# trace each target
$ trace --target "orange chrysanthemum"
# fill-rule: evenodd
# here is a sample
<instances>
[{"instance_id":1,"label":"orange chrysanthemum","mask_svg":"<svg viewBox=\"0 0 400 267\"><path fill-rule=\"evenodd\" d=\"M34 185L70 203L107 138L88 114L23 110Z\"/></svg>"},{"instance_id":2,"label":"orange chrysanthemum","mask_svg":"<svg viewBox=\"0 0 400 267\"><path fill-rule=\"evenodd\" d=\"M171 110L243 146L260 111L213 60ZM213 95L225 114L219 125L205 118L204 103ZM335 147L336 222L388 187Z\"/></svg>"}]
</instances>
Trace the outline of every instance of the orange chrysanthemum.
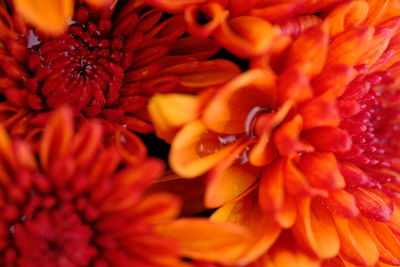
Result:
<instances>
[{"instance_id":1,"label":"orange chrysanthemum","mask_svg":"<svg viewBox=\"0 0 400 267\"><path fill-rule=\"evenodd\" d=\"M103 128L97 120L88 121L75 132L71 113L67 108L56 111L51 117L44 133L39 142L39 152L34 152L28 143L19 139L11 139L0 126L0 225L1 229L0 244L0 266L146 266L150 267L163 266L189 266L179 257L201 255L207 259L223 262L229 262L230 249L241 246L246 237L242 228L232 225L210 222L205 219L183 219L173 220L179 213L180 201L177 197L166 193L145 194L145 190L162 174L164 164L160 160L143 157L137 164L125 166L121 169L121 156L114 147L105 147L102 143ZM220 260L216 259L217 254L224 257ZM208 237L207 244L203 241Z\"/></svg>"},{"instance_id":2,"label":"orange chrysanthemum","mask_svg":"<svg viewBox=\"0 0 400 267\"><path fill-rule=\"evenodd\" d=\"M324 10L323 17L315 20L298 35L283 29L300 29L294 24L299 16L273 26L281 28L281 35L274 39L278 44L265 50L263 56L252 58L253 69L241 74L223 86L202 91L198 96L173 94L154 96L149 107L158 135L171 143L170 164L173 170L183 177L191 178L207 173L205 199L206 206L210 208L222 206L210 218L215 221L232 222L244 225L252 232L248 250L238 252L237 262L244 263L253 261L262 255L269 259L272 255L265 254L283 235L294 239L301 251L320 262L335 257L334 262L367 266L378 264L400 265L400 237L398 216L399 168L399 153L400 135L397 114L400 110L398 83L398 46L400 19L396 17L372 27L364 25L380 20L380 15L367 10L375 6L362 1L351 1L330 6ZM277 258L281 261L267 260L271 266L285 266L285 257ZM314 260L310 260L308 267L316 264ZM173 110L167 108L175 102ZM275 248L279 253L285 249Z\"/></svg>"},{"instance_id":3,"label":"orange chrysanthemum","mask_svg":"<svg viewBox=\"0 0 400 267\"><path fill-rule=\"evenodd\" d=\"M140 1L129 1L117 12L115 4L111 8L93 9L80 1L76 3L75 13L65 34L54 37L47 35L25 24L10 5L0 5L0 93L5 96L0 101L0 120L11 133L25 135L42 124L48 111L61 105L68 104L72 106L77 117L100 118L129 130L145 133L151 132L153 128L148 121L146 106L149 97L156 92L187 91L196 91L203 87L220 84L234 77L240 70L230 61L222 59L204 60L217 52L219 48L215 42L205 39L200 39L184 35L185 27L181 16L163 17L163 12L142 5Z\"/></svg>"},{"instance_id":4,"label":"orange chrysanthemum","mask_svg":"<svg viewBox=\"0 0 400 267\"><path fill-rule=\"evenodd\" d=\"M321 21L329 10L336 8L335 12L330 13L335 19L333 30L346 26L359 24L374 25L386 18L397 16L398 6L397 1L383 0L353 1L337 0L279 0L275 1L261 0L217 0L213 1L203 0L172 1L166 0L146 0L146 2L159 7L175 14L183 14L188 27L188 31L196 36L212 36L228 50L240 57L245 58L263 55L267 49L276 46L279 33L288 34L295 36L306 28ZM321 15L313 15L317 13Z\"/></svg>"}]
</instances>

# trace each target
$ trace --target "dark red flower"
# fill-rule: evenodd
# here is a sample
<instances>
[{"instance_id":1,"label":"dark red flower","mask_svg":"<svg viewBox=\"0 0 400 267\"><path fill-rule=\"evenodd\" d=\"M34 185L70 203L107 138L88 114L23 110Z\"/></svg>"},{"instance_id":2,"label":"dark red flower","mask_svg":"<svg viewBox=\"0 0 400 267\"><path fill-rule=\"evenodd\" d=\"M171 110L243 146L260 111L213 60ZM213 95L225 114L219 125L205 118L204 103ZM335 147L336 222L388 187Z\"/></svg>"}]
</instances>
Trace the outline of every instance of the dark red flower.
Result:
<instances>
[{"instance_id":1,"label":"dark red flower","mask_svg":"<svg viewBox=\"0 0 400 267\"><path fill-rule=\"evenodd\" d=\"M105 148L102 142L102 126L96 121L87 122L75 133L71 113L64 109L58 111L53 115L39 144L40 153L33 153L28 144L20 140L10 138L0 126L0 266L45 267L76 266L181 266L178 246L172 241L156 233L154 227L158 224L171 221L179 212L180 202L176 197L165 193L158 193L144 196L144 191L163 171L162 161L142 157L140 164L127 166L120 170L121 158L115 147Z\"/></svg>"},{"instance_id":2,"label":"dark red flower","mask_svg":"<svg viewBox=\"0 0 400 267\"><path fill-rule=\"evenodd\" d=\"M224 83L240 71L234 64L226 60L204 60L217 52L220 47L208 39L200 39L185 36L185 24L181 16L166 16L162 11L144 6L138 1L129 1L121 7L116 3L110 8L93 8L77 0L74 14L65 33L58 36L49 36L25 24L11 5L0 5L0 94L4 95L0 103L0 121L14 134L25 134L31 132L32 128L42 125L48 111L61 105L68 104L72 106L77 117L100 118L133 131L147 133L153 130L146 111L147 100L152 94L176 91L196 91L201 87Z\"/></svg>"}]
</instances>

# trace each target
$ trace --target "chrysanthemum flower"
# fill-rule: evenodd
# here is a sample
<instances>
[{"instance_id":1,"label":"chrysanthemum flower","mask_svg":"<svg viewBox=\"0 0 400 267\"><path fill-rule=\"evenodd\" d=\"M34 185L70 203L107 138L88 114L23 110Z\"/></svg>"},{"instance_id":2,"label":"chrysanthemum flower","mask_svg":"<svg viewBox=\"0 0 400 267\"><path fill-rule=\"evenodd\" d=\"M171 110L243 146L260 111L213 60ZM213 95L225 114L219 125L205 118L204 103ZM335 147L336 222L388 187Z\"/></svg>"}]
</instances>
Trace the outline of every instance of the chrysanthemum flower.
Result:
<instances>
[{"instance_id":1,"label":"chrysanthemum flower","mask_svg":"<svg viewBox=\"0 0 400 267\"><path fill-rule=\"evenodd\" d=\"M39 143L39 151L34 153L29 144L22 140L9 137L1 126L0 131L0 261L0 266L127 266L170 267L187 266L179 257L201 255L210 260L215 260L217 251L222 257L221 262L229 259L229 250L241 245L247 237L240 227L212 222L202 219L187 219L173 220L179 213L180 201L177 197L166 193L145 194L145 190L161 175L164 165L160 160L143 157L138 164L125 166L121 170L121 156L115 148L104 146L102 142L103 129L101 124L94 120L89 120L75 132L71 112L65 108L54 112ZM204 239L208 235L209 241L204 245Z\"/></svg>"},{"instance_id":2,"label":"chrysanthemum flower","mask_svg":"<svg viewBox=\"0 0 400 267\"><path fill-rule=\"evenodd\" d=\"M168 0L146 0L146 2L174 14L183 14L188 27L188 31L196 36L212 36L229 51L242 58L249 58L262 55L269 49L277 44L277 38L281 32L295 34L312 25L319 22L326 15L326 11L336 7L342 3L346 6L335 11L336 15L346 19L342 21L336 20L336 27L341 27L344 23L348 25L354 25L362 22L366 25L375 25L383 19L398 15L398 9L396 1L382 0L355 1L333 0L326 1L322 0L279 0L275 1L263 0L217 0L213 1L201 0L172 1ZM318 12L321 16L313 15Z\"/></svg>"},{"instance_id":3,"label":"chrysanthemum flower","mask_svg":"<svg viewBox=\"0 0 400 267\"><path fill-rule=\"evenodd\" d=\"M400 265L400 249L398 207L397 198L399 190L399 121L396 115L399 111L398 61L399 18L393 18L374 27L358 25L368 22L368 13L362 0L337 5L327 11L323 22L304 30L298 37L293 36L251 63L261 68L249 70L218 89L211 88L198 95L175 95L155 96L150 104L150 110L159 136L171 142L170 165L182 177L192 178L207 173L205 203L210 208L221 206L212 216L212 220L235 222L246 226L252 233L253 240L247 250L238 255L238 262L243 263L255 260L273 246L278 238L289 231L301 250L317 260L332 259L348 264L371 266L378 263ZM177 103L173 111L166 109L172 103Z\"/></svg>"},{"instance_id":4,"label":"chrysanthemum flower","mask_svg":"<svg viewBox=\"0 0 400 267\"><path fill-rule=\"evenodd\" d=\"M235 76L240 71L232 62L223 59L203 60L218 52L219 46L210 40L184 36L185 27L182 16L163 16L163 12L142 5L140 1L128 1L118 12L115 5L109 8L94 9L77 0L74 15L65 33L57 36L49 36L25 24L13 7L6 4L0 5L0 94L4 95L0 103L0 120L11 133L25 134L42 122L46 112L63 104L71 104L77 117L97 117L130 130L145 133L152 131L152 126L148 121L146 106L149 97L156 92L185 91L195 91L205 86L221 84Z\"/></svg>"}]
</instances>

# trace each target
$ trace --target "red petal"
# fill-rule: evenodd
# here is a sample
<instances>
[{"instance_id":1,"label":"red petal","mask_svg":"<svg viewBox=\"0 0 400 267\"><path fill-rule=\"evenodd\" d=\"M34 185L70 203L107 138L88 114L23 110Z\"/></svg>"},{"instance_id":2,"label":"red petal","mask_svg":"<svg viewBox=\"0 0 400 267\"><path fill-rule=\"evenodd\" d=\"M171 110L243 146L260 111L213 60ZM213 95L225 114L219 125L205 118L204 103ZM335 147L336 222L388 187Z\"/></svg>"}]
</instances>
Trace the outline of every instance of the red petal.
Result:
<instances>
[{"instance_id":1,"label":"red petal","mask_svg":"<svg viewBox=\"0 0 400 267\"><path fill-rule=\"evenodd\" d=\"M338 165L335 157L333 153L317 152L312 153L306 153L301 156L298 165L299 168L307 178L314 187L329 191L331 190L340 189L345 186L345 181L338 168Z\"/></svg>"},{"instance_id":2,"label":"red petal","mask_svg":"<svg viewBox=\"0 0 400 267\"><path fill-rule=\"evenodd\" d=\"M347 132L341 129L334 127L319 127L321 128L316 128L303 132L302 135L307 141L319 151L330 152L344 152L350 149L351 145L351 139Z\"/></svg>"}]
</instances>

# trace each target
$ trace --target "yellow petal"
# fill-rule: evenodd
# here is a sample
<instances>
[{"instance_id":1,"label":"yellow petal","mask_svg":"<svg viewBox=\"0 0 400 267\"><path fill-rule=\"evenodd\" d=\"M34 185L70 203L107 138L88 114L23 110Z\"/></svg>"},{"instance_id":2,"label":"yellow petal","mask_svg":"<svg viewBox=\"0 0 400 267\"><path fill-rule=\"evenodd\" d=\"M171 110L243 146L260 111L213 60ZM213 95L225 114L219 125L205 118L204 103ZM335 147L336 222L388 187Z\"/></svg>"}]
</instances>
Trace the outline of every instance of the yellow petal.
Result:
<instances>
[{"instance_id":1,"label":"yellow petal","mask_svg":"<svg viewBox=\"0 0 400 267\"><path fill-rule=\"evenodd\" d=\"M247 248L238 260L241 265L252 261L259 257L269 249L274 243L278 237L281 231L281 227L272 219L270 215L262 211L258 204L258 191L253 189L250 193L235 201L230 202L219 209L211 216L211 220L215 221L236 223L245 227L249 232L249 239L247 244Z\"/></svg>"},{"instance_id":2,"label":"yellow petal","mask_svg":"<svg viewBox=\"0 0 400 267\"><path fill-rule=\"evenodd\" d=\"M30 0L14 0L14 3L17 10L27 21L37 27L41 30L51 34L60 34L64 31L67 26L68 19L72 17L74 2L76 1L70 0L38 0L34 1Z\"/></svg>"},{"instance_id":3,"label":"yellow petal","mask_svg":"<svg viewBox=\"0 0 400 267\"><path fill-rule=\"evenodd\" d=\"M180 127L187 123L194 120L198 115L198 110L197 97L191 95L177 94L157 94L151 98L148 107L149 113L154 125L157 136L169 142L170 142Z\"/></svg>"}]
</instances>

